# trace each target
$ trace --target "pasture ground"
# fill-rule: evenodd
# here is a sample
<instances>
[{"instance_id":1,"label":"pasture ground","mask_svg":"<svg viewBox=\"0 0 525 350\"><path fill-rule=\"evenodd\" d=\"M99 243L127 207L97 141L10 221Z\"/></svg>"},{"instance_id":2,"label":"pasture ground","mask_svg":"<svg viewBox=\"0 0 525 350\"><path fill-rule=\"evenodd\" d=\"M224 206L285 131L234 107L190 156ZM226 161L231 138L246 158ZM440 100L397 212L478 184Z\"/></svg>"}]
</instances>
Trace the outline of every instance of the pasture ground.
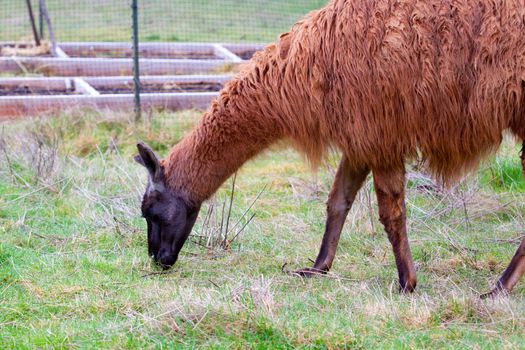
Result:
<instances>
[{"instance_id":1,"label":"pasture ground","mask_svg":"<svg viewBox=\"0 0 525 350\"><path fill-rule=\"evenodd\" d=\"M525 281L520 282L512 295L492 301L479 301L478 294L489 290L511 258L523 233L525 208L524 187L518 155L519 148L508 138L499 153L463 182L450 190L437 190L425 175L411 170L407 186L408 229L420 284L414 295L399 295L394 261L389 244L378 221L374 192L368 180L347 220L331 275L304 280L280 271L307 266L316 255L323 232L326 199L337 158L336 154L314 176L300 156L286 147L277 146L248 163L238 174L231 222L248 220L240 216L262 189L267 186L252 210L256 215L229 250L187 243L176 266L164 275L147 258L145 225L139 214L140 197L146 180L146 172L132 161L136 139L146 141L162 156L198 121L199 112L154 113L152 120L134 125L123 115L81 111L48 119L5 122L0 129L0 349L61 348L205 348L228 349L438 348L523 348L525 341ZM215 197L216 208L229 198L231 186L227 182ZM193 232L194 237L203 231L204 210Z\"/></svg>"}]
</instances>

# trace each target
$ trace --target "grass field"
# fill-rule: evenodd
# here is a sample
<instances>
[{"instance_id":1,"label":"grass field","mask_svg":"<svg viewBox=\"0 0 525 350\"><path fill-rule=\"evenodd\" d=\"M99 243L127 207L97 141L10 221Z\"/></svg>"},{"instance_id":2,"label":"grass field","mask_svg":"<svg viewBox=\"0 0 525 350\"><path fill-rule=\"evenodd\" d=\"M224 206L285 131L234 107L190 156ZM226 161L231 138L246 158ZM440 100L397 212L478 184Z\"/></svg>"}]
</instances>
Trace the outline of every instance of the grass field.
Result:
<instances>
[{"instance_id":1,"label":"grass field","mask_svg":"<svg viewBox=\"0 0 525 350\"><path fill-rule=\"evenodd\" d=\"M488 291L513 255L524 227L525 198L517 147L507 139L499 154L458 186L446 191L436 190L425 176L410 171L407 202L409 234L420 280L417 293L399 296L392 252L377 218L375 197L369 181L363 189L347 221L331 275L305 280L280 271L308 266L317 253L324 225L324 206L337 155L314 176L296 152L279 146L248 163L238 174L231 221L245 223L249 215L241 215L267 185L250 212L256 215L229 250L188 243L174 269L162 275L146 255L145 225L139 214L140 197L146 180L144 170L132 161L135 141L144 139L162 155L193 126L200 113L189 111L175 114L155 113L153 120L134 125L123 116L93 112L78 112L49 119L2 123L0 145L0 348L208 348L225 349L444 348L523 348L525 341L525 280L519 284L512 295L492 301L479 301L478 293ZM213 201L219 204L229 198L231 183L226 183ZM194 240L203 230L203 214L193 232Z\"/></svg>"},{"instance_id":2,"label":"grass field","mask_svg":"<svg viewBox=\"0 0 525 350\"><path fill-rule=\"evenodd\" d=\"M197 122L199 112L153 113L152 119L134 125L123 115L103 112L77 111L44 119L4 122L0 126L0 349L67 348L91 348L338 349L464 349L525 348L525 280L519 283L511 296L481 302L477 295L490 290L512 256L524 232L525 192L517 146L507 138L499 153L453 189L437 189L430 178L408 166L407 196L408 230L419 279L417 292L412 295L397 294L397 275L390 246L378 220L374 190L368 180L349 215L332 271L327 277L304 279L287 274L287 270L310 266L318 251L324 227L326 198L339 156L333 155L315 175L295 151L277 145L250 162L238 172L231 221L245 228L227 250L199 237L218 225L221 205L229 201L232 183L228 181L205 207L175 267L164 274L147 257L145 225L138 208L147 177L143 168L132 161L137 140L147 141L162 157ZM319 0L267 1L205 0L191 1L148 0L140 16L143 41L195 41L270 42L303 14L325 3ZM130 39L128 2L47 0L59 40L126 41ZM0 40L12 40L30 36L22 1L4 0L0 14Z\"/></svg>"},{"instance_id":3,"label":"grass field","mask_svg":"<svg viewBox=\"0 0 525 350\"><path fill-rule=\"evenodd\" d=\"M324 5L327 0L293 0L289 1L267 0L251 0L247 1L229 0L149 0L139 2L140 37L142 41L186 41L223 42L258 42L267 43L275 40L280 33L288 30L294 22L308 12ZM128 1L84 0L46 0L57 40L64 41L131 41L131 12ZM30 39L32 34L24 1L16 0L3 0L0 15L0 40L19 40L23 38Z\"/></svg>"}]
</instances>

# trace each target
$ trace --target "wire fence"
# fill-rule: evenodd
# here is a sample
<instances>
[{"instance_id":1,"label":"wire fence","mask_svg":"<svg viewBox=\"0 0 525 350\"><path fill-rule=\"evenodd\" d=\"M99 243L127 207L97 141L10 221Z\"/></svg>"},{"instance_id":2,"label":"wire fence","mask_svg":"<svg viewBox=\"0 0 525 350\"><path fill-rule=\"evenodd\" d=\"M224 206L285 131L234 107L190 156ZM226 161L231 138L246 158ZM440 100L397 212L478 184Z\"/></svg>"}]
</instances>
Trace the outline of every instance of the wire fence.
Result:
<instances>
[{"instance_id":1,"label":"wire fence","mask_svg":"<svg viewBox=\"0 0 525 350\"><path fill-rule=\"evenodd\" d=\"M288 30L294 22L308 12L323 6L326 0L194 0L143 0L138 2L139 8L140 42L189 42L266 43L272 41L282 32ZM131 0L45 0L57 41L82 41L129 42L131 35ZM31 40L33 36L29 19L26 0L3 0L0 12L0 41L18 41ZM37 28L46 27L41 22L39 0L28 0L33 6Z\"/></svg>"},{"instance_id":2,"label":"wire fence","mask_svg":"<svg viewBox=\"0 0 525 350\"><path fill-rule=\"evenodd\" d=\"M190 98L192 102L181 103L164 96L162 100L167 107L204 106L223 84L237 64L248 59L265 44L273 41L307 13L326 4L326 0L136 0L138 7L138 54L140 58L141 94L187 94L176 99ZM21 93L39 91L48 94L80 94L96 96L107 94L122 94L133 95L139 86L132 77L134 69L134 53L132 43L132 0L2 0L0 11L0 78L13 76L36 77L74 77L73 83L60 81L58 91L51 91L49 80L45 89L40 88L46 84L39 81L31 82L35 87L24 89ZM11 82L6 91L12 90L15 83ZM36 40L42 40L42 45L35 45ZM0 97L4 89L0 81Z\"/></svg>"},{"instance_id":3,"label":"wire fence","mask_svg":"<svg viewBox=\"0 0 525 350\"><path fill-rule=\"evenodd\" d=\"M44 3L47 9L57 41L130 41L131 11L129 2L125 0L45 0ZM0 11L0 41L25 41L33 39L26 0L2 0L2 5ZM40 0L29 0L34 13L37 27L46 30L41 14Z\"/></svg>"}]
</instances>

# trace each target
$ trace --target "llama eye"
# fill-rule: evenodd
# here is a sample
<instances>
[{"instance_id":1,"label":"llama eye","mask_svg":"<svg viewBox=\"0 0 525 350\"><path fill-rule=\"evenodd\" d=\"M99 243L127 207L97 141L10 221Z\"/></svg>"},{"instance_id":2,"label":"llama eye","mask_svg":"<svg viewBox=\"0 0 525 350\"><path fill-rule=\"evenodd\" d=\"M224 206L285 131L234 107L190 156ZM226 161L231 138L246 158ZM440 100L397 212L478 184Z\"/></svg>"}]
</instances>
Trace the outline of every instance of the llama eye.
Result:
<instances>
[{"instance_id":1,"label":"llama eye","mask_svg":"<svg viewBox=\"0 0 525 350\"><path fill-rule=\"evenodd\" d=\"M150 207L144 213L150 221L151 220L157 222L157 223L163 220L163 217L161 213L160 214L158 210L151 210L154 208Z\"/></svg>"}]
</instances>

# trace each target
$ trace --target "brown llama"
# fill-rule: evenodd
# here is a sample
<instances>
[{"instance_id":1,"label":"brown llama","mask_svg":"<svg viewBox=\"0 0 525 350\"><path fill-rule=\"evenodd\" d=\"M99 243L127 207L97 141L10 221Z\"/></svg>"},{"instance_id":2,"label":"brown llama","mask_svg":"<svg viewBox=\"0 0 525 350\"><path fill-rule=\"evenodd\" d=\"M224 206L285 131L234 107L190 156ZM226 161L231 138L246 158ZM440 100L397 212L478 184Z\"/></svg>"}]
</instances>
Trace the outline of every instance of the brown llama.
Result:
<instances>
[{"instance_id":1,"label":"brown llama","mask_svg":"<svg viewBox=\"0 0 525 350\"><path fill-rule=\"evenodd\" d=\"M147 221L149 254L165 269L173 265L194 224L202 202L211 196L225 180L248 160L278 140L287 139L316 166L329 148L338 148L343 154L328 200L326 228L318 256L313 267L299 270L299 274L307 276L328 271L332 265L344 221L358 191L371 171L378 201L380 219L392 244L402 291L413 291L416 286L416 275L406 231L405 186L405 161L422 159L431 173L444 184L450 184L476 166L479 160L497 149L502 140L502 132L508 131L523 141L525 137L525 3L512 0L358 0L331 0L326 7L311 13L252 59L233 80L228 83L195 128L172 149L166 160L159 161L149 147L138 143L139 155L135 158L149 170L150 179L142 204L142 212ZM510 291L525 271L525 238L514 257L490 296ZM522 164L525 170L525 158L522 154Z\"/></svg>"}]
</instances>

